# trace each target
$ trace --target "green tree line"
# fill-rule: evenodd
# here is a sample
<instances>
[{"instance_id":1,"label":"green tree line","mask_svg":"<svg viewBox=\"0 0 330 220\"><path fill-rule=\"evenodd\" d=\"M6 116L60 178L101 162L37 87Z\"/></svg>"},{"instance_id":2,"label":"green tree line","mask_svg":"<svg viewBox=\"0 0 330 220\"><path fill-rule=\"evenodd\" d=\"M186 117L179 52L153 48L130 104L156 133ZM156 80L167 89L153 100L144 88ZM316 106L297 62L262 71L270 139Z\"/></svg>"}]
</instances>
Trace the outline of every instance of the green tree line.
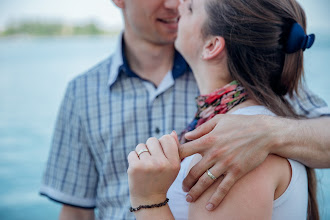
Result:
<instances>
[{"instance_id":1,"label":"green tree line","mask_svg":"<svg viewBox=\"0 0 330 220\"><path fill-rule=\"evenodd\" d=\"M74 26L57 23L53 22L53 23L49 22L45 23L39 22L31 22L22 22L14 24L9 25L6 29L1 32L0 33L1 36L25 35L38 36L62 36L85 35L108 35L112 33L104 30L100 28L95 24L91 22L83 25L78 25Z\"/></svg>"}]
</instances>

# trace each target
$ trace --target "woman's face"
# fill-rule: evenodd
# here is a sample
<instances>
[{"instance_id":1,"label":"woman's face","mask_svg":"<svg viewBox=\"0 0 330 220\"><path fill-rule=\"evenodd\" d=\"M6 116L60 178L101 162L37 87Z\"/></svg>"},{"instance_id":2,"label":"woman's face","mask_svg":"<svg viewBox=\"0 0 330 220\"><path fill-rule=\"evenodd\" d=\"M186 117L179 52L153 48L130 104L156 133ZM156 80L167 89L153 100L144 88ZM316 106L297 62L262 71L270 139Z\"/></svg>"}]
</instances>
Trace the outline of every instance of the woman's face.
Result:
<instances>
[{"instance_id":1,"label":"woman's face","mask_svg":"<svg viewBox=\"0 0 330 220\"><path fill-rule=\"evenodd\" d=\"M201 55L204 43L204 40L202 36L202 28L206 18L205 4L206 0L181 0L181 4L179 6L179 11L180 17L178 29L178 35L176 40L175 45L178 51L183 55L190 65L195 61L201 57Z\"/></svg>"}]
</instances>

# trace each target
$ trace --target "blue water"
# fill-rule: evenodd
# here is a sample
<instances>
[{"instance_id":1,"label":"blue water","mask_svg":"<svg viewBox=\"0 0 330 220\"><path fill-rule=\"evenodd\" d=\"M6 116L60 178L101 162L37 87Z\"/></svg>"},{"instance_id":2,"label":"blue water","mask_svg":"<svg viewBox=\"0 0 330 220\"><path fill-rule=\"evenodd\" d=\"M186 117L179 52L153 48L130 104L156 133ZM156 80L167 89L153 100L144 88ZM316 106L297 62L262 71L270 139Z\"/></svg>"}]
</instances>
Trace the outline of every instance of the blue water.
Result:
<instances>
[{"instance_id":1,"label":"blue water","mask_svg":"<svg viewBox=\"0 0 330 220\"><path fill-rule=\"evenodd\" d=\"M42 174L47 159L52 132L58 108L68 81L75 76L108 56L114 48L115 38L107 37L82 37L78 38L70 38L0 39L0 220L28 219L39 220L50 220L58 218L60 206L38 195ZM330 76L328 72L330 68L330 37L326 35L318 35L318 40L312 50L306 51L305 67L307 83L311 89L330 103L330 93L328 87ZM318 170L318 177L320 181L319 198L322 219L330 219L330 179L330 169Z\"/></svg>"}]
</instances>

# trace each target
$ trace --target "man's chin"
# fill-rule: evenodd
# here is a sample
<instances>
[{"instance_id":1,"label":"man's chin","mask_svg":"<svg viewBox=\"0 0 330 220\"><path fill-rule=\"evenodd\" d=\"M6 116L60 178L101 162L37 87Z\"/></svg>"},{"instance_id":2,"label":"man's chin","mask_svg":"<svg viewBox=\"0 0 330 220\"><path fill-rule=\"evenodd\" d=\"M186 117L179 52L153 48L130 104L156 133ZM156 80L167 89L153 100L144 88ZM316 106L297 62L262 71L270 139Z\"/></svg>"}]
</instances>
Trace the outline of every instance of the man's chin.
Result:
<instances>
[{"instance_id":1,"label":"man's chin","mask_svg":"<svg viewBox=\"0 0 330 220\"><path fill-rule=\"evenodd\" d=\"M159 40L163 43L161 44L167 45L171 45L169 44L173 45L175 43L176 39L177 36L175 35L176 36L167 37L169 38L164 38L161 40Z\"/></svg>"}]
</instances>

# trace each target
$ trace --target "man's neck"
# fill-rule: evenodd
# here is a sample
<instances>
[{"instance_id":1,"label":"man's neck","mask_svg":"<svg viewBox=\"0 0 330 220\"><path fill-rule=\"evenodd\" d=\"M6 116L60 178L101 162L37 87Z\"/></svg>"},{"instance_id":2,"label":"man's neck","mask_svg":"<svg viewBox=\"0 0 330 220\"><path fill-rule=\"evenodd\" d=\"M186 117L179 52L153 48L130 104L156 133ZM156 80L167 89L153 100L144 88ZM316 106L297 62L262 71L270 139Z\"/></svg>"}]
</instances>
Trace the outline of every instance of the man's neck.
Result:
<instances>
[{"instance_id":1,"label":"man's neck","mask_svg":"<svg viewBox=\"0 0 330 220\"><path fill-rule=\"evenodd\" d=\"M142 78L147 80L158 86L166 75L168 71L172 69L174 57L174 44L163 45L159 45L153 44L149 42L132 37L130 37L130 34L124 34L125 48L125 52L127 60L132 71Z\"/></svg>"}]
</instances>

